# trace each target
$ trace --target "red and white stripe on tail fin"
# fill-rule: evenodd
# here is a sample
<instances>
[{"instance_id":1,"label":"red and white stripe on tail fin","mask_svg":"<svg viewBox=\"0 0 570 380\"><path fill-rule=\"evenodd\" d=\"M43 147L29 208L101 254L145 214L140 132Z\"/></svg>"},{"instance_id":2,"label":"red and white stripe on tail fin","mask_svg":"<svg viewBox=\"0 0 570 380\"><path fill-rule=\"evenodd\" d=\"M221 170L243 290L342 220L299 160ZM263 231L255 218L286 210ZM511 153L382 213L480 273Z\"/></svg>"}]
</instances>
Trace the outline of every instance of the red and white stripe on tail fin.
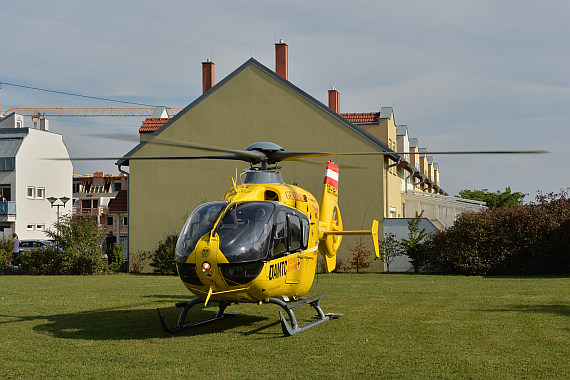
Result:
<instances>
[{"instance_id":1,"label":"red and white stripe on tail fin","mask_svg":"<svg viewBox=\"0 0 570 380\"><path fill-rule=\"evenodd\" d=\"M328 161L326 170L324 184L327 184L332 186L337 189L338 189L339 170L338 165L331 161Z\"/></svg>"}]
</instances>

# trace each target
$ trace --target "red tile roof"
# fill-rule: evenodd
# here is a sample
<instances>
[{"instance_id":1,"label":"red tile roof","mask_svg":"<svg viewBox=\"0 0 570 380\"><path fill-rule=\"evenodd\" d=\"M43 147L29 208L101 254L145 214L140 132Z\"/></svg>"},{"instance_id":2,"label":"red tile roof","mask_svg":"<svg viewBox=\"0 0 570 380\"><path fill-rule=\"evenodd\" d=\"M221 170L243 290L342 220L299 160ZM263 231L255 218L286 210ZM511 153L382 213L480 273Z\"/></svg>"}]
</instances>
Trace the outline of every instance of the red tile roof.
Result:
<instances>
[{"instance_id":1,"label":"red tile roof","mask_svg":"<svg viewBox=\"0 0 570 380\"><path fill-rule=\"evenodd\" d=\"M341 113L340 115L349 121L353 123L378 123L380 112L368 112L366 113ZM165 124L171 118L147 118L143 123L139 130L139 133L151 133L157 130Z\"/></svg>"},{"instance_id":2,"label":"red tile roof","mask_svg":"<svg viewBox=\"0 0 570 380\"><path fill-rule=\"evenodd\" d=\"M353 123L374 123L378 122L380 114L379 112L369 112L367 113L341 113L340 115L349 121Z\"/></svg>"},{"instance_id":3,"label":"red tile roof","mask_svg":"<svg viewBox=\"0 0 570 380\"><path fill-rule=\"evenodd\" d=\"M161 127L168 121L171 119L169 118L147 118L143 123L139 130L139 133L144 133L153 132L157 130Z\"/></svg>"},{"instance_id":4,"label":"red tile roof","mask_svg":"<svg viewBox=\"0 0 570 380\"><path fill-rule=\"evenodd\" d=\"M127 190L120 190L115 198L112 202L111 205L108 210L109 213L122 213L127 212L128 208L127 194Z\"/></svg>"}]
</instances>

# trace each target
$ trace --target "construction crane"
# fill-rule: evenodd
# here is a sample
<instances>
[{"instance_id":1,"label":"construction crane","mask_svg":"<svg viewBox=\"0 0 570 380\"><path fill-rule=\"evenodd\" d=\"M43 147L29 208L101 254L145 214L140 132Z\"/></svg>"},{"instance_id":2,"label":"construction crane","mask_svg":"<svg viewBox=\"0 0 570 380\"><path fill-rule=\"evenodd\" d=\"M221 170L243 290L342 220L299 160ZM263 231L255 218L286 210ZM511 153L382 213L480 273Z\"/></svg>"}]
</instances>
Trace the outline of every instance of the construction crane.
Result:
<instances>
[{"instance_id":1,"label":"construction crane","mask_svg":"<svg viewBox=\"0 0 570 380\"><path fill-rule=\"evenodd\" d=\"M0 111L0 117L11 114L13 112L24 116L31 117L36 127L39 118L52 117L166 117L170 118L179 112L182 108L155 107L157 108L69 108L59 107L45 108L23 107L21 108L11 108L4 112Z\"/></svg>"}]
</instances>

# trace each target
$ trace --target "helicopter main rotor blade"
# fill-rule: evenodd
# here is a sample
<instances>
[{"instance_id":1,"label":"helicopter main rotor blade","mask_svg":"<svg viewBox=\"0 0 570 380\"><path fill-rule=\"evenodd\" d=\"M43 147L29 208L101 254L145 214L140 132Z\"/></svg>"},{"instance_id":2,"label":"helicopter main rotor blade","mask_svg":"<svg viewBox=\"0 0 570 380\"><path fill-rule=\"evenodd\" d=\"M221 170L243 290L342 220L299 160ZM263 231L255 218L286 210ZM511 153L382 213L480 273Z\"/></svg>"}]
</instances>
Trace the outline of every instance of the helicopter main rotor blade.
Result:
<instances>
[{"instance_id":1,"label":"helicopter main rotor blade","mask_svg":"<svg viewBox=\"0 0 570 380\"><path fill-rule=\"evenodd\" d=\"M235 160L250 161L250 159L243 157L239 155L204 155L202 156L151 156L129 157L81 157L59 158L46 158L46 160L63 161L69 160L74 161L93 161L116 160L126 160L124 161L133 160L173 160L180 159L178 160L197 159L214 159Z\"/></svg>"},{"instance_id":2,"label":"helicopter main rotor blade","mask_svg":"<svg viewBox=\"0 0 570 380\"><path fill-rule=\"evenodd\" d=\"M269 159L276 162L280 161L293 160L300 158L311 157L337 156L348 155L394 155L417 154L427 154L420 152L346 152L342 153L324 152L294 152L279 151L271 153ZM432 151L426 153L430 155L466 155L489 154L540 154L549 153L548 151L542 150L489 150L485 151Z\"/></svg>"},{"instance_id":3,"label":"helicopter main rotor blade","mask_svg":"<svg viewBox=\"0 0 570 380\"><path fill-rule=\"evenodd\" d=\"M140 142L144 142L148 143L166 145L184 147L207 151L213 152L228 153L241 156L245 158L244 160L250 162L259 162L268 158L263 152L257 151L250 151L230 149L219 147L193 143L181 141L176 139L166 138L158 136L146 135L140 135ZM110 139L115 139L127 141L139 142L139 137L125 134L87 134L87 136Z\"/></svg>"}]
</instances>

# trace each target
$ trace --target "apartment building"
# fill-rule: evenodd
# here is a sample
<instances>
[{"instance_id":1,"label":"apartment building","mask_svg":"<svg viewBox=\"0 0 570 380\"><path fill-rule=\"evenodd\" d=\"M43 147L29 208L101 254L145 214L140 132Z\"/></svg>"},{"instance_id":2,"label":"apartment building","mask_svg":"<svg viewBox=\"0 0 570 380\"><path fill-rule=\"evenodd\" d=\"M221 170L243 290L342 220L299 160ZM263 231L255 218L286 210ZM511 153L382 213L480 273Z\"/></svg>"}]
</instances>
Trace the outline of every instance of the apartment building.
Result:
<instances>
[{"instance_id":1,"label":"apartment building","mask_svg":"<svg viewBox=\"0 0 570 380\"><path fill-rule=\"evenodd\" d=\"M23 116L13 113L0 118L0 208L0 236L7 237L16 232L21 239L47 239L45 232L57 221L59 215L71 212L71 202L67 202L72 197L72 178L73 170L67 149L61 135L49 131L49 120L41 119L38 128L25 127ZM54 201L52 206L50 199Z\"/></svg>"},{"instance_id":2,"label":"apartment building","mask_svg":"<svg viewBox=\"0 0 570 380\"><path fill-rule=\"evenodd\" d=\"M122 189L126 191L126 175L122 173L118 175L108 174L101 172L94 172L96 173L83 175L73 174L73 215L92 215L97 218L98 223L103 227L105 233L112 231L116 233L122 230L126 231L126 226L118 225L113 217L109 213L109 208Z\"/></svg>"}]
</instances>

